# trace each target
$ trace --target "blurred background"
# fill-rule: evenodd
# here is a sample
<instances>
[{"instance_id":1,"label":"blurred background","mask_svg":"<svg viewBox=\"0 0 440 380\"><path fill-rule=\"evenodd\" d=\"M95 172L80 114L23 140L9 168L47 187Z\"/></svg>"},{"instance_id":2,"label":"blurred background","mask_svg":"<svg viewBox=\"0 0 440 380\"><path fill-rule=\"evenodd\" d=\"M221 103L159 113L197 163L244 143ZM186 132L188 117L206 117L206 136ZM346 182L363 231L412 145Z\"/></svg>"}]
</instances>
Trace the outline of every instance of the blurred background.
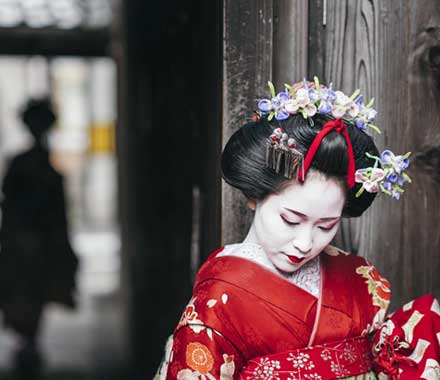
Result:
<instances>
[{"instance_id":1,"label":"blurred background","mask_svg":"<svg viewBox=\"0 0 440 380\"><path fill-rule=\"evenodd\" d=\"M220 134L201 130L201 118L220 121L218 84L220 43L220 3L210 8L199 2L170 2L163 4L139 1L95 0L0 0L0 181L1 185L0 274L0 379L142 379L151 377L160 362L163 344L190 292L191 282L200 262L201 179L204 159L217 159L218 151L208 149L214 136L218 141ZM206 134L204 150L193 156L191 145L199 151L200 141ZM218 195L220 179L218 174L208 181L215 182L214 193ZM204 214L220 214L208 207ZM212 58L200 59L206 53L213 52ZM216 73L211 85L205 78Z\"/></svg>"},{"instance_id":2,"label":"blurred background","mask_svg":"<svg viewBox=\"0 0 440 380\"><path fill-rule=\"evenodd\" d=\"M51 166L63 176L68 230L71 245L80 263L76 276L77 288L76 295L77 307L73 311L55 303L48 303L44 309L40 329L40 346L46 371L53 379L76 375L111 374L122 369L124 358L124 338L121 296L120 231L117 213L117 177L115 149L117 70L109 49L110 31L114 15L114 4L108 0L76 1L27 1L1 0L0 5L0 31L3 48L0 59L0 172L3 179L13 158L30 149L34 142L20 116L30 98L51 97L53 109L57 116L54 128L48 132L47 140ZM15 356L22 343L18 334L12 329L3 329L0 333L0 369L2 377L14 376ZM26 278L28 269L18 269L14 276ZM20 263L19 267L25 267L27 263Z\"/></svg>"},{"instance_id":3,"label":"blurred background","mask_svg":"<svg viewBox=\"0 0 440 380\"><path fill-rule=\"evenodd\" d=\"M209 253L223 244L239 242L246 233L252 216L242 195L221 182L220 151L231 134L252 116L258 98L266 97L268 79L278 86L315 76L348 93L359 87L367 98L376 97L379 125L384 133L376 139L379 148L386 146L397 152L413 151L412 187L398 203L383 196L361 219L344 221L335 243L344 249L369 258L392 283L394 307L428 291L440 297L440 234L437 227L440 204L440 7L437 0L410 2L370 0L225 0L221 1L75 0L0 0L0 176L1 180L0 279L0 379L151 379L160 361L165 343L189 298L194 275ZM47 98L56 121L44 124L41 115L32 120L23 116L29 106ZM40 140L32 137L36 130L44 130Z\"/></svg>"}]
</instances>

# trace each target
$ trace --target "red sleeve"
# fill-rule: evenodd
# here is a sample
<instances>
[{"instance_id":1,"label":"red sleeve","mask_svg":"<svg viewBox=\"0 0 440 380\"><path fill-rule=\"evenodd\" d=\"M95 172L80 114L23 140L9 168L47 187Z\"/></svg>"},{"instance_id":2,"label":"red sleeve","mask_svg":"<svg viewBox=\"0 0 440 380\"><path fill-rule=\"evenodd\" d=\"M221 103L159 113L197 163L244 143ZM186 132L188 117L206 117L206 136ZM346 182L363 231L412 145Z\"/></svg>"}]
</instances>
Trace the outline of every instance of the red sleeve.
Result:
<instances>
[{"instance_id":1,"label":"red sleeve","mask_svg":"<svg viewBox=\"0 0 440 380\"><path fill-rule=\"evenodd\" d=\"M187 380L201 377L211 380L219 379L226 380L237 379L239 370L243 365L241 357L238 351L226 337L216 330L201 324L199 325L189 324L179 329L174 333L171 351L169 354L169 360L168 369L166 377L167 380Z\"/></svg>"},{"instance_id":2,"label":"red sleeve","mask_svg":"<svg viewBox=\"0 0 440 380\"><path fill-rule=\"evenodd\" d=\"M373 352L379 374L388 375L393 379L407 380L416 379L440 379L440 307L438 301L431 295L425 295L410 302L392 314L376 333L373 345Z\"/></svg>"}]
</instances>

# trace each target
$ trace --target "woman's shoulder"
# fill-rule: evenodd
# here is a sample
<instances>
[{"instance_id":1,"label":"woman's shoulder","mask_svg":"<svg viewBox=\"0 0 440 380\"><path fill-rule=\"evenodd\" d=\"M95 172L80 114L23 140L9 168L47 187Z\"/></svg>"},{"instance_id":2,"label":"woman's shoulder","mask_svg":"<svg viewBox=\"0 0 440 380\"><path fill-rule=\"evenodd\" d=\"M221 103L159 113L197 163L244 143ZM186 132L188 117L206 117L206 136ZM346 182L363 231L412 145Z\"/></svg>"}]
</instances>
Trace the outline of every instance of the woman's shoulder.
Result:
<instances>
[{"instance_id":1,"label":"woman's shoulder","mask_svg":"<svg viewBox=\"0 0 440 380\"><path fill-rule=\"evenodd\" d=\"M324 260L327 268L332 271L343 273L344 276L351 275L367 282L379 283L384 287L390 290L390 285L387 279L381 274L374 264L373 264L367 259L358 255L352 254L334 246L328 246L325 250Z\"/></svg>"},{"instance_id":2,"label":"woman's shoulder","mask_svg":"<svg viewBox=\"0 0 440 380\"><path fill-rule=\"evenodd\" d=\"M342 263L349 265L355 266L364 265L374 267L374 265L367 259L363 257L344 250L332 245L328 245L324 250L326 261L338 263L339 265Z\"/></svg>"}]
</instances>

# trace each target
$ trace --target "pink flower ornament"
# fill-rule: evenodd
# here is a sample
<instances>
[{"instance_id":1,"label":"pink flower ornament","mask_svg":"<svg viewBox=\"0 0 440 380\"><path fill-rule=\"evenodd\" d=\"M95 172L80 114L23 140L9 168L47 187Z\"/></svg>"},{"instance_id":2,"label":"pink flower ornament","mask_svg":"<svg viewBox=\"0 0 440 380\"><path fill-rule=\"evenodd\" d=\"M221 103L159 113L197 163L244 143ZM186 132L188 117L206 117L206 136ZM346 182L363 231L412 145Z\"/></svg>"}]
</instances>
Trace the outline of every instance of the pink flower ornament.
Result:
<instances>
[{"instance_id":1,"label":"pink flower ornament","mask_svg":"<svg viewBox=\"0 0 440 380\"><path fill-rule=\"evenodd\" d=\"M380 182L386 177L386 173L383 169L379 168L367 168L365 169L358 169L355 174L355 182L362 183L364 189L368 192L373 193L377 193L380 189Z\"/></svg>"},{"instance_id":2,"label":"pink flower ornament","mask_svg":"<svg viewBox=\"0 0 440 380\"><path fill-rule=\"evenodd\" d=\"M290 113L291 114L295 114L297 113L299 109L299 105L296 99L291 99L285 103L285 107L286 111Z\"/></svg>"},{"instance_id":3,"label":"pink flower ornament","mask_svg":"<svg viewBox=\"0 0 440 380\"><path fill-rule=\"evenodd\" d=\"M295 114L301 112L304 117L313 117L317 112L317 108L310 99L309 95L309 91L303 88L299 88L295 93L291 93L292 98L286 101L284 105L286 111L291 114Z\"/></svg>"},{"instance_id":4,"label":"pink flower ornament","mask_svg":"<svg viewBox=\"0 0 440 380\"><path fill-rule=\"evenodd\" d=\"M357 117L359 113L359 106L353 101L352 100L348 106L346 113L348 116L349 117L353 119Z\"/></svg>"},{"instance_id":5,"label":"pink flower ornament","mask_svg":"<svg viewBox=\"0 0 440 380\"><path fill-rule=\"evenodd\" d=\"M307 117L313 117L317 112L317 108L314 104L310 103L304 106L304 110L307 115Z\"/></svg>"}]
</instances>

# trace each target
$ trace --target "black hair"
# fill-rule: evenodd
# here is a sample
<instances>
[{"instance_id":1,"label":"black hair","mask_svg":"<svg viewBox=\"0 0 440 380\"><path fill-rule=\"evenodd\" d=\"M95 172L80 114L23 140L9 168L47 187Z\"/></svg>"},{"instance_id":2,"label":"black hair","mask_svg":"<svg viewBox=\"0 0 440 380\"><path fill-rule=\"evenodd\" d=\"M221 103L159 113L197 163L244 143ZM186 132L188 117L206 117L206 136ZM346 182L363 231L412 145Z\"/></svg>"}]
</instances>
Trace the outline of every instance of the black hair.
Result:
<instances>
[{"instance_id":1,"label":"black hair","mask_svg":"<svg viewBox=\"0 0 440 380\"><path fill-rule=\"evenodd\" d=\"M288 135L296 140L296 149L305 155L315 137L329 119L321 115L313 116L313 124L310 119L305 119L300 115L294 115L283 121L273 120L269 121L264 117L244 125L231 136L224 149L221 162L223 177L228 184L242 191L247 198L257 200L262 200L270 194L282 190L291 180L278 173L266 166L266 148L269 137L277 127L283 128ZM324 137L315 155L310 167L323 174L325 178L335 180L343 186L346 192L346 202L342 215L346 217L358 217L370 206L376 195L365 191L357 199L355 195L362 185L357 182L352 189L348 189L346 182L346 177L348 162L347 146L344 138L340 132L332 131ZM375 160L367 157L366 152L377 157L379 153L372 139L368 134L352 125L348 125L347 130L353 148L356 170L374 166Z\"/></svg>"}]
</instances>

